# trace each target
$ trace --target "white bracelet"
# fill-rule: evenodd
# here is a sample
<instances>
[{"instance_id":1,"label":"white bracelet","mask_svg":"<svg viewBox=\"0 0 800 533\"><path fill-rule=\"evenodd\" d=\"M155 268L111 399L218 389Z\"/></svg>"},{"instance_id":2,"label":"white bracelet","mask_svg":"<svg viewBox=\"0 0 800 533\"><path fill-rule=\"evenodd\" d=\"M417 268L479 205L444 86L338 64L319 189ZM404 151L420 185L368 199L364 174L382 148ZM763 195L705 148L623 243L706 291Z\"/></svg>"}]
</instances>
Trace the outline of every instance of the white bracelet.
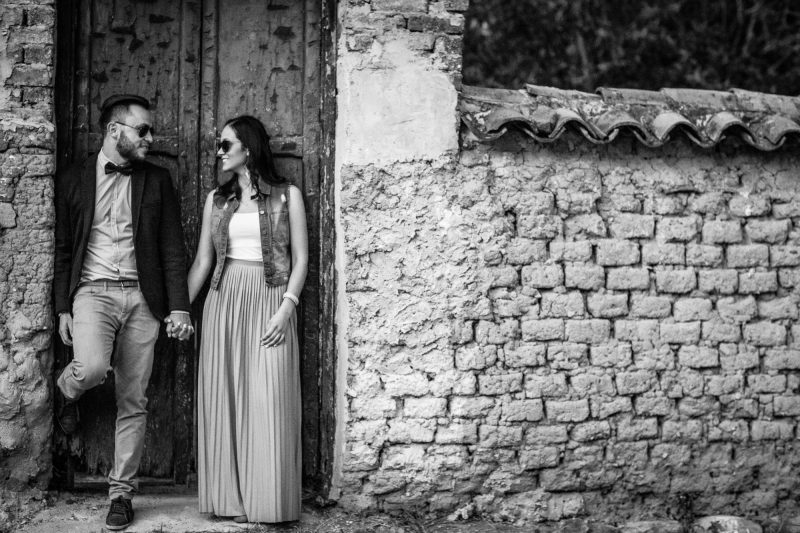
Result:
<instances>
[{"instance_id":1,"label":"white bracelet","mask_svg":"<svg viewBox=\"0 0 800 533\"><path fill-rule=\"evenodd\" d=\"M287 299L291 300L294 304L296 306L300 305L299 304L299 298L295 295L287 291L283 295L283 299Z\"/></svg>"}]
</instances>

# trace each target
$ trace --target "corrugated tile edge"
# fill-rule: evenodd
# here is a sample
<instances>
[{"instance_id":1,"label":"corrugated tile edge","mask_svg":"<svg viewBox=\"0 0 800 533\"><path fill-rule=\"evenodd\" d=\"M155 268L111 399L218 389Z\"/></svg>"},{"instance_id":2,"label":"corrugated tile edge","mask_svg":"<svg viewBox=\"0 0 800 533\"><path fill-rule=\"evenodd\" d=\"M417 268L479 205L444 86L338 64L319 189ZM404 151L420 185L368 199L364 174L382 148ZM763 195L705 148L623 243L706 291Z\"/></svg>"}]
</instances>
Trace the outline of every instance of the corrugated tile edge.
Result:
<instances>
[{"instance_id":1,"label":"corrugated tile edge","mask_svg":"<svg viewBox=\"0 0 800 533\"><path fill-rule=\"evenodd\" d=\"M727 137L736 135L758 150L771 151L780 148L790 136L800 136L800 98L739 90L719 91L688 89L664 89L657 91L605 88L598 89L596 94L540 86L528 85L522 90L493 89L463 86L459 102L460 118L479 142L489 142L500 138L512 127L519 128L538 142L547 143L555 141L568 129L577 130L592 143L609 144L623 131L629 131L643 144L649 147L660 147L680 133L702 148L713 147Z\"/></svg>"}]
</instances>

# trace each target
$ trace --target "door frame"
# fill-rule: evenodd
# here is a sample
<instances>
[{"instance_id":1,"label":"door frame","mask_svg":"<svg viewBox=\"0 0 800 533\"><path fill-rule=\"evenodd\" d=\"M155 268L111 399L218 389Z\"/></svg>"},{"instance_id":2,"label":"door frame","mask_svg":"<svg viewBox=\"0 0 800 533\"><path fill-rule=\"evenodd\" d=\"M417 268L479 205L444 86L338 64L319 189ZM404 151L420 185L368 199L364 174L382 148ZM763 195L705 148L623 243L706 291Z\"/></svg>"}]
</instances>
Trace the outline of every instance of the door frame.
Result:
<instances>
[{"instance_id":1,"label":"door frame","mask_svg":"<svg viewBox=\"0 0 800 533\"><path fill-rule=\"evenodd\" d=\"M310 246L309 269L318 280L317 286L305 291L302 297L305 309L320 314L313 332L308 328L300 332L317 347L318 357L315 376L303 375L303 382L316 380L316 390L304 392L304 415L312 420L304 419L304 489L327 497L330 488L333 465L335 431L336 333L335 211L334 166L336 108L336 69L325 66L336 64L337 22L337 0L308 0L318 2L320 19L314 22L319 32L319 39L309 38L309 25L306 35L306 52L319 54L318 72L306 74L319 76L318 106L307 106L306 112L319 112L319 131L308 132L319 139L315 161L306 162L308 155L304 154L304 164L317 165L314 171L319 173L318 198L312 203L316 210L318 246ZM82 61L78 51L87 44L78 33L79 17L91 16L75 8L80 0L56 0L56 53L54 109L57 143L57 171L61 171L87 152L88 145L74 149L76 134L85 127L86 112L77 102L87 100L88 84L79 80L88 78L90 64ZM188 176L197 175L193 190L184 186L182 208L189 209L199 223L202 206L201 194L203 166L208 165L209 154L213 154L213 137L202 133L214 130L216 117L205 115L202 107L203 85L214 74L203 53L203 43L217 38L215 29L206 24L209 13L218 9L221 0L203 0L196 3L202 27L186 27L191 22L183 19L181 31L187 44L198 51L196 71L181 76L178 83L186 93L195 96L181 102L181 110L197 115L197 124L180 125L178 135L196 135L198 153L181 159L179 179L189 186ZM176 480L181 483L190 469L189 465L175 461ZM66 475L58 476L63 483L71 484L70 465L54 464L55 471L66 467ZM305 406L310 402L316 404L316 409L310 411ZM193 8L183 1L183 12ZM192 246L197 246L193 234L189 239ZM196 95L188 90L197 86ZM309 439L317 443L309 447ZM197 452L193 445L192 456Z\"/></svg>"}]
</instances>

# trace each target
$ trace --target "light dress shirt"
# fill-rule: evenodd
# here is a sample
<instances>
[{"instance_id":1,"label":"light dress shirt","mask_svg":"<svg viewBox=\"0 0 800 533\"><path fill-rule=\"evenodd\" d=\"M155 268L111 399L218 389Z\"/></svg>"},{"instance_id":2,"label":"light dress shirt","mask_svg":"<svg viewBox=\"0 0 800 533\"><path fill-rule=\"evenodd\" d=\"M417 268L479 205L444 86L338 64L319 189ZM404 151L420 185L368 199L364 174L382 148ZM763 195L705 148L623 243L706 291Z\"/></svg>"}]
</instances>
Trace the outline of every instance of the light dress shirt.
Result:
<instances>
[{"instance_id":1,"label":"light dress shirt","mask_svg":"<svg viewBox=\"0 0 800 533\"><path fill-rule=\"evenodd\" d=\"M94 217L82 269L81 282L103 280L139 280L135 255L131 201L131 176L117 172L105 174L105 165L110 161L101 149L98 155L96 166L96 191Z\"/></svg>"}]
</instances>

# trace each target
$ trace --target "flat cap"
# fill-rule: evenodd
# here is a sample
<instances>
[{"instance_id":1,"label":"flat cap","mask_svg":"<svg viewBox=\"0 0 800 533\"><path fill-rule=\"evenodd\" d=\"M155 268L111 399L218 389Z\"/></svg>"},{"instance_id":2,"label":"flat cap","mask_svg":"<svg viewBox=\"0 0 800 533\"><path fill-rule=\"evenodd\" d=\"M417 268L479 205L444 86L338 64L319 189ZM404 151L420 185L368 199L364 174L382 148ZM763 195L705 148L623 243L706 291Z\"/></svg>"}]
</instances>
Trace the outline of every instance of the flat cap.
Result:
<instances>
[{"instance_id":1,"label":"flat cap","mask_svg":"<svg viewBox=\"0 0 800 533\"><path fill-rule=\"evenodd\" d=\"M113 106L121 104L138 104L146 109L150 109L150 102L145 98L137 95L129 94L120 94L116 95L113 95L107 98L101 105L101 113Z\"/></svg>"}]
</instances>

